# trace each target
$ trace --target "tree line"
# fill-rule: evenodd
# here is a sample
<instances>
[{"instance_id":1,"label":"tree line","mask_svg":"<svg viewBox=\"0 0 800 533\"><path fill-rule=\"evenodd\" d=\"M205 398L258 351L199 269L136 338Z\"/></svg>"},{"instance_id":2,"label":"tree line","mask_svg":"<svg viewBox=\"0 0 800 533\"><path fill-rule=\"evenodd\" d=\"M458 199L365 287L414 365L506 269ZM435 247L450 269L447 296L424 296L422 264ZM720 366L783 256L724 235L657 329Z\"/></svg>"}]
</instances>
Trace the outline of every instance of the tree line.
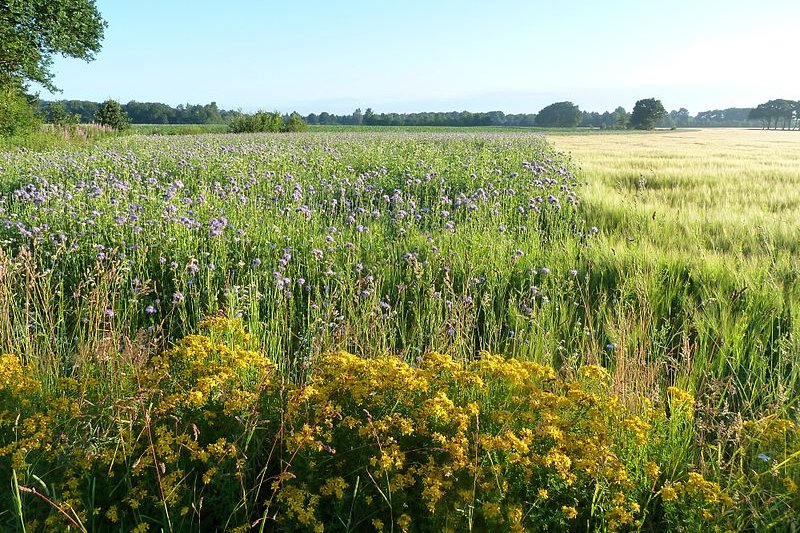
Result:
<instances>
[{"instance_id":1,"label":"tree line","mask_svg":"<svg viewBox=\"0 0 800 533\"><path fill-rule=\"evenodd\" d=\"M800 101L796 101L784 99L775 99L758 105L757 107L750 110L749 118L759 122L763 129L786 129L790 130L795 129L800 129Z\"/></svg>"},{"instance_id":2,"label":"tree line","mask_svg":"<svg viewBox=\"0 0 800 533\"><path fill-rule=\"evenodd\" d=\"M208 104L183 104L173 107L167 104L155 102L140 102L131 100L126 104L121 104L121 108L133 124L223 124L242 114L238 111L220 109L214 101ZM50 109L53 104L60 104L64 112L77 118L77 122L84 123L94 122L102 104L95 102L83 100L60 100L53 102L43 101L39 102L39 111L48 122Z\"/></svg>"},{"instance_id":3,"label":"tree line","mask_svg":"<svg viewBox=\"0 0 800 533\"><path fill-rule=\"evenodd\" d=\"M479 112L457 111L443 112L391 113L375 113L370 107L364 112L359 108L350 114L312 113L302 117L307 124L316 125L430 126L469 127L474 126L519 127L570 127L609 129L627 129L630 125L631 113L621 106L611 111L599 112L582 110L571 102L558 102L545 107L537 113L507 114L501 111ZM665 113L657 119L655 126L660 128L681 127L760 127L779 127L785 117L791 116L795 128L797 113L787 115L787 104L798 104L788 100L774 100L755 108L733 108L703 111L692 116L685 107ZM228 124L245 114L240 111L220 109L215 101L208 104L184 104L173 107L163 103L130 101L120 107L132 124ZM101 103L83 100L58 100L64 114L76 116L76 122L88 123L95 122ZM47 122L54 122L51 109L55 102L40 101L38 106L41 115ZM283 117L288 121L291 113Z\"/></svg>"},{"instance_id":4,"label":"tree line","mask_svg":"<svg viewBox=\"0 0 800 533\"><path fill-rule=\"evenodd\" d=\"M558 127L573 128L624 129L637 126L631 124L631 113L620 105L612 111L599 112L582 110L572 102L557 102L544 108L537 113L506 114L501 111L495 111L476 113L466 111L401 113L375 113L370 107L364 112L359 108L351 114L338 114L325 112L308 114L304 118L307 123L313 125L364 125L387 126L449 126L458 127L481 126L510 127ZM681 127L758 127L759 120L748 118L752 108L733 108L702 111L692 116L685 107L658 115L654 126L662 128Z\"/></svg>"}]
</instances>

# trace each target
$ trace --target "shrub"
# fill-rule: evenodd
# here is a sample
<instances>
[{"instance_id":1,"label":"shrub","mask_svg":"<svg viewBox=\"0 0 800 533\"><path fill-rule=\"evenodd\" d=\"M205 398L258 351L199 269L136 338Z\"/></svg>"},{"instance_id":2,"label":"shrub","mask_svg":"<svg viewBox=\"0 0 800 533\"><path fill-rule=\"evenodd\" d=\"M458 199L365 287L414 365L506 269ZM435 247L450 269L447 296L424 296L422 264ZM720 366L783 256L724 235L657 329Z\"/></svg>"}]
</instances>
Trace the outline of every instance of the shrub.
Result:
<instances>
[{"instance_id":1,"label":"shrub","mask_svg":"<svg viewBox=\"0 0 800 533\"><path fill-rule=\"evenodd\" d=\"M307 130L307 125L300 115L294 111L290 116L286 122L279 112L267 113L269 112L260 111L254 114L241 114L235 117L230 123L228 129L232 133L284 132L298 132Z\"/></svg>"},{"instance_id":2,"label":"shrub","mask_svg":"<svg viewBox=\"0 0 800 533\"><path fill-rule=\"evenodd\" d=\"M290 116L288 121L282 131L293 132L300 132L308 130L308 126L301 116L297 113L293 112Z\"/></svg>"},{"instance_id":3,"label":"shrub","mask_svg":"<svg viewBox=\"0 0 800 533\"><path fill-rule=\"evenodd\" d=\"M123 131L129 127L129 120L128 116L122 108L121 104L114 100L106 100L99 108L95 117L98 123L108 126L118 131Z\"/></svg>"},{"instance_id":4,"label":"shrub","mask_svg":"<svg viewBox=\"0 0 800 533\"><path fill-rule=\"evenodd\" d=\"M23 135L34 132L38 129L41 123L40 118L31 102L32 98L26 94L22 89L14 85L8 85L5 87L0 86L0 93L2 93L2 97L0 97L0 137L10 137Z\"/></svg>"},{"instance_id":5,"label":"shrub","mask_svg":"<svg viewBox=\"0 0 800 533\"><path fill-rule=\"evenodd\" d=\"M46 107L46 117L48 123L60 126L68 126L66 127L77 125L80 121L80 115L73 113L68 113L62 103L57 101L55 102L49 102Z\"/></svg>"},{"instance_id":6,"label":"shrub","mask_svg":"<svg viewBox=\"0 0 800 533\"><path fill-rule=\"evenodd\" d=\"M282 116L276 112L269 113L269 112L260 111L253 114L242 114L234 118L229 125L229 132L235 133L277 132L282 131L284 125Z\"/></svg>"}]
</instances>

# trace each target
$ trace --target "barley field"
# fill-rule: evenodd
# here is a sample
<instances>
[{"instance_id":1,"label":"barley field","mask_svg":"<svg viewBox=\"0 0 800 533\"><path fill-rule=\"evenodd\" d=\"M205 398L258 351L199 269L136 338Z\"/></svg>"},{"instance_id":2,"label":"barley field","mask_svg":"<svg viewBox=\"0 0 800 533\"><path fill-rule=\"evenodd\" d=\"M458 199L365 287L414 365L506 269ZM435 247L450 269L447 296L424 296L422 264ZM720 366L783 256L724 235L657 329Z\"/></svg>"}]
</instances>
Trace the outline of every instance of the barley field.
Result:
<instances>
[{"instance_id":1,"label":"barley field","mask_svg":"<svg viewBox=\"0 0 800 533\"><path fill-rule=\"evenodd\" d=\"M0 152L0 439L0 525L11 531L523 531L791 530L800 509L800 362L800 286L797 267L800 184L800 139L794 131L699 130L633 134L535 134L524 132L313 132L305 134L125 136L60 150Z\"/></svg>"}]
</instances>

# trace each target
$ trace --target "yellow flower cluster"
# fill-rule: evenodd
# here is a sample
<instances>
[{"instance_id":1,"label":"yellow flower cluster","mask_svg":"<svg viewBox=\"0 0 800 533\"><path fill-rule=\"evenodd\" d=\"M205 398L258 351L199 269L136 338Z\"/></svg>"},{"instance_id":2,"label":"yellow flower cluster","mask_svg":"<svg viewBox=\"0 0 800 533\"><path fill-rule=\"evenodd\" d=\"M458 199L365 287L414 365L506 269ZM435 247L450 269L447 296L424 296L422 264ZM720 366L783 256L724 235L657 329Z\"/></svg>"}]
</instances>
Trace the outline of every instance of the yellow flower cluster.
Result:
<instances>
[{"instance_id":1,"label":"yellow flower cluster","mask_svg":"<svg viewBox=\"0 0 800 533\"><path fill-rule=\"evenodd\" d=\"M745 422L744 427L745 434L751 439L762 444L786 440L784 439L795 437L800 431L800 425L790 420L772 416Z\"/></svg>"},{"instance_id":2,"label":"yellow flower cluster","mask_svg":"<svg viewBox=\"0 0 800 533\"><path fill-rule=\"evenodd\" d=\"M583 366L575 379L563 379L551 367L485 353L466 363L434 351L412 365L394 355L363 358L343 351L316 359L303 383L277 378L276 366L257 349L240 321L217 316L202 321L199 334L187 336L130 373L125 387L112 393L92 376L60 379L45 386L17 355L0 355L0 482L10 487L12 471L22 487L45 487L54 507L39 513L30 492L23 491L32 530L61 530L92 522L100 529L143 531L150 529L201 530L201 524L224 524L232 531L248 531L253 523L271 529L318 531L334 528L416 531L500 530L522 532L534 529L567 530L579 527L608 531L646 528L654 515L675 530L700 530L731 527L738 506L729 495L743 493L706 477L713 469L689 472L688 461L672 464L669 447L700 425L694 418L695 398L687 392L670 386L665 399L674 416L668 417L663 405L644 401L636 406L614 395L611 376L602 366ZM742 423L742 461L766 475L756 476L789 511L798 505L800 429L792 420L770 416Z\"/></svg>"},{"instance_id":3,"label":"yellow flower cluster","mask_svg":"<svg viewBox=\"0 0 800 533\"><path fill-rule=\"evenodd\" d=\"M685 517L693 515L705 522L722 520L728 512L734 505L734 501L721 487L718 483L707 480L703 475L697 472L689 472L686 480L665 484L660 491L661 498L665 502L673 505L677 502L683 502L680 513Z\"/></svg>"},{"instance_id":4,"label":"yellow flower cluster","mask_svg":"<svg viewBox=\"0 0 800 533\"><path fill-rule=\"evenodd\" d=\"M246 349L241 344L249 342L249 334L245 333L240 320L229 320L222 317L213 317L200 323L200 329L207 331L208 335L190 335L182 339L171 349L152 359L150 371L141 377L144 385L163 394L156 411L164 413L183 408L193 410L201 409L212 403L222 402L226 415L240 414L253 406L274 369L274 364L259 352Z\"/></svg>"},{"instance_id":5,"label":"yellow flower cluster","mask_svg":"<svg viewBox=\"0 0 800 533\"><path fill-rule=\"evenodd\" d=\"M693 419L694 415L695 399L693 395L675 386L671 386L667 388L667 399L672 412L681 414L689 420Z\"/></svg>"},{"instance_id":6,"label":"yellow flower cluster","mask_svg":"<svg viewBox=\"0 0 800 533\"><path fill-rule=\"evenodd\" d=\"M397 522L397 510L413 505L426 513L418 527L465 527L469 525L522 531L548 520L576 519L580 512L574 504L564 505L565 497L573 502L586 485L606 487L597 495L617 494L614 500L587 510L588 518L615 528L631 523L640 512L638 503L625 496L633 485L631 472L621 460L617 448L630 438L643 442L651 425L621 408L618 399L609 393L609 374L601 367L588 367L579 373L586 383L559 380L551 367L485 353L467 365L440 353L429 353L415 367L391 355L367 359L340 351L321 358L309 382L293 392L287 408L288 452L293 458L291 476L283 476L275 486L281 501L291 498L294 521L309 528L351 517L352 509L362 509L381 524ZM352 488L352 502L338 511L345 488ZM312 513L309 508L315 501L319 504ZM530 494L531 485L539 488Z\"/></svg>"},{"instance_id":7,"label":"yellow flower cluster","mask_svg":"<svg viewBox=\"0 0 800 533\"><path fill-rule=\"evenodd\" d=\"M13 469L20 484L47 487L55 512L47 513L43 525L48 530L63 530L74 521L81 523L102 518L122 530L148 530L148 521L141 517L169 510L170 516L189 520L201 510L202 498L213 499L217 490L230 491L243 484L246 438L252 437L257 426L259 401L270 394L274 365L261 354L243 347L250 340L239 322L216 317L200 324L206 335L190 335L165 352L152 358L133 381L138 387L112 400L95 379L62 378L45 390L15 355L0 355L0 472ZM241 514L242 525L248 524L248 516Z\"/></svg>"}]
</instances>

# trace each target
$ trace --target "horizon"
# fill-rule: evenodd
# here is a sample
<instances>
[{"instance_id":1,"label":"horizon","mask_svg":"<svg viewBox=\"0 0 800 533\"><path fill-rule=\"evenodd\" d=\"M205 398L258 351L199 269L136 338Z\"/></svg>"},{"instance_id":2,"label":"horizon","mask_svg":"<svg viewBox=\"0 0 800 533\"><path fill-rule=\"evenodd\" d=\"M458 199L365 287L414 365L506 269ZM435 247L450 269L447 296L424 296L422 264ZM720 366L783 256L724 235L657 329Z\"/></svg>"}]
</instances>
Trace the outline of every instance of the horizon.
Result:
<instances>
[{"instance_id":1,"label":"horizon","mask_svg":"<svg viewBox=\"0 0 800 533\"><path fill-rule=\"evenodd\" d=\"M473 112L535 113L553 102L570 101L586 111L611 111L620 105L629 111L638 99L658 97L668 110L686 108L692 113L734 107L751 107L773 98L792 98L800 82L800 73L790 69L792 22L800 17L800 5L768 0L755 6L745 0L733 0L720 9L707 2L680 0L667 11L627 0L598 5L583 0L561 8L508 1L491 4L447 1L431 7L416 0L399 7L356 2L333 6L319 2L287 6L266 6L252 0L244 0L222 13L211 2L175 2L168 6L152 0L132 4L98 0L97 7L108 24L100 52L91 63L57 57L54 62L55 83L63 92L54 94L40 88L42 100L68 100L161 102L172 105L216 102L220 108L233 110L349 114L356 108L371 108L377 113L443 112L462 110Z\"/></svg>"}]
</instances>

